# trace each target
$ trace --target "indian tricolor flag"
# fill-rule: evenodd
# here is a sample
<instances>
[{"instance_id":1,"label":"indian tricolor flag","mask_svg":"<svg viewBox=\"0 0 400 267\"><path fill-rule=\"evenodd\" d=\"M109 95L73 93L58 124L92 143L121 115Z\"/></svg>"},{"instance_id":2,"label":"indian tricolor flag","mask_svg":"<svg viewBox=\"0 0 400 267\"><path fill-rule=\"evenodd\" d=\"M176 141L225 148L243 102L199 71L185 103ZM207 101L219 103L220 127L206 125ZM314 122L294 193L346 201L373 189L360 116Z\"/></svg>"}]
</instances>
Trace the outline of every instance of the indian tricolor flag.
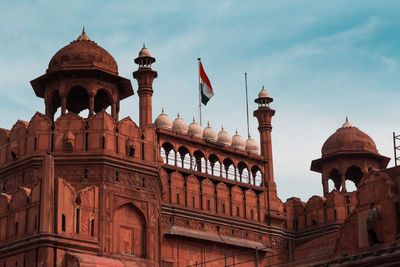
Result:
<instances>
[{"instance_id":1,"label":"indian tricolor flag","mask_svg":"<svg viewBox=\"0 0 400 267\"><path fill-rule=\"evenodd\" d=\"M213 91L211 84L203 68L201 61L199 62L200 80L200 85L201 101L205 106L208 102L214 94Z\"/></svg>"}]
</instances>

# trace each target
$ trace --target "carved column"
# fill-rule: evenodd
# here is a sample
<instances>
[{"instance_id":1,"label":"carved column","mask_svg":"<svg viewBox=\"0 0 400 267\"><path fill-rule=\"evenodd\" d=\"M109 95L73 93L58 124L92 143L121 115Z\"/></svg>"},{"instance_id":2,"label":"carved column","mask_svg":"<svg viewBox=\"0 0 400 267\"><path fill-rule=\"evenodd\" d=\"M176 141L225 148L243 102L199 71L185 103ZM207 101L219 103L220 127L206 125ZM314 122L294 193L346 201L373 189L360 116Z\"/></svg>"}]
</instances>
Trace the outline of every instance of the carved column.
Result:
<instances>
[{"instance_id":1,"label":"carved column","mask_svg":"<svg viewBox=\"0 0 400 267\"><path fill-rule=\"evenodd\" d=\"M341 182L342 190L340 191L344 192L347 192L346 187L346 179L344 174L342 174L341 177Z\"/></svg>"},{"instance_id":2,"label":"carved column","mask_svg":"<svg viewBox=\"0 0 400 267\"><path fill-rule=\"evenodd\" d=\"M90 118L91 117L94 115L94 95L90 94L89 99L89 113L88 117Z\"/></svg>"},{"instance_id":3,"label":"carved column","mask_svg":"<svg viewBox=\"0 0 400 267\"><path fill-rule=\"evenodd\" d=\"M65 96L61 96L61 115L65 115L66 113L67 101L67 97Z\"/></svg>"}]
</instances>

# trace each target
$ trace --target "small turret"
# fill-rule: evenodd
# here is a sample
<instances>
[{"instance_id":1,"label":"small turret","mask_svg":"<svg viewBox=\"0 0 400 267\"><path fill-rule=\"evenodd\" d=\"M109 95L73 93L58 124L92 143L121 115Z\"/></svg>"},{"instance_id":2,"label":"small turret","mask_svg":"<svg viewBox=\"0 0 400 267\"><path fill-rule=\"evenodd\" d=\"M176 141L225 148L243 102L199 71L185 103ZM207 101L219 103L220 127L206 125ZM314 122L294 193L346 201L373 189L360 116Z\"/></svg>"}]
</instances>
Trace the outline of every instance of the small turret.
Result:
<instances>
[{"instance_id":1,"label":"small turret","mask_svg":"<svg viewBox=\"0 0 400 267\"><path fill-rule=\"evenodd\" d=\"M148 126L152 124L152 101L153 89L152 87L153 81L157 76L157 72L151 69L151 65L156 61L154 57L152 57L149 50L143 44L143 47L139 53L138 57L134 61L138 66L138 70L133 73L133 77L137 80L138 84L139 106L139 123L140 127Z\"/></svg>"}]
</instances>

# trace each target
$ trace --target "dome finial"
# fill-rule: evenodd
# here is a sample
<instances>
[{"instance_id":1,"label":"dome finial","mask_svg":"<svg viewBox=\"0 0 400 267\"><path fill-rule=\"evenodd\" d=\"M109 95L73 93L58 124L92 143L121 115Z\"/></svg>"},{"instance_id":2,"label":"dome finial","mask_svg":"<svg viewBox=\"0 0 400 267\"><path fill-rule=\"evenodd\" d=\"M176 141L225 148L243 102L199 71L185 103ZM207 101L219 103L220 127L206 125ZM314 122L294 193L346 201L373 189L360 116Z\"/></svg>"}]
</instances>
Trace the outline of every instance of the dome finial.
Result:
<instances>
[{"instance_id":1,"label":"dome finial","mask_svg":"<svg viewBox=\"0 0 400 267\"><path fill-rule=\"evenodd\" d=\"M79 37L75 40L78 41L90 41L90 38L86 35L85 30L85 26L83 26L82 32L80 36L77 36Z\"/></svg>"},{"instance_id":2,"label":"dome finial","mask_svg":"<svg viewBox=\"0 0 400 267\"><path fill-rule=\"evenodd\" d=\"M164 111L164 107L162 107L162 114L166 113Z\"/></svg>"},{"instance_id":3,"label":"dome finial","mask_svg":"<svg viewBox=\"0 0 400 267\"><path fill-rule=\"evenodd\" d=\"M342 128L347 128L354 127L350 122L348 119L348 117L346 114L346 120L344 124L343 123Z\"/></svg>"}]
</instances>

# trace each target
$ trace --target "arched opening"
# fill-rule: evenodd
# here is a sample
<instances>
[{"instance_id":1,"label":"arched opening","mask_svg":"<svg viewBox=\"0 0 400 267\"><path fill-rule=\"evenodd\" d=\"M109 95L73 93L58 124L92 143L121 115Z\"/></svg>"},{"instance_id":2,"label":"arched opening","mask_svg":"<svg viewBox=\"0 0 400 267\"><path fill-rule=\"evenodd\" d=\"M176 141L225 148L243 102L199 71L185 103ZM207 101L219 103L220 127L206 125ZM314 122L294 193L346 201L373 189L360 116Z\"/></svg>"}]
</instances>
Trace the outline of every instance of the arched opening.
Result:
<instances>
[{"instance_id":1,"label":"arched opening","mask_svg":"<svg viewBox=\"0 0 400 267\"><path fill-rule=\"evenodd\" d=\"M263 184L263 180L261 171L259 167L257 166L253 166L251 169L252 178L253 178L251 182L250 180L250 184L256 185L257 186L261 186Z\"/></svg>"},{"instance_id":2,"label":"arched opening","mask_svg":"<svg viewBox=\"0 0 400 267\"><path fill-rule=\"evenodd\" d=\"M249 171L247 165L243 162L239 162L238 165L238 170L239 178L238 176L239 181L243 182L244 183L249 183Z\"/></svg>"},{"instance_id":3,"label":"arched opening","mask_svg":"<svg viewBox=\"0 0 400 267\"><path fill-rule=\"evenodd\" d=\"M135 255L139 257L145 257L146 240L145 236L146 228L145 219L143 215L138 208L133 205L129 203L124 205L117 209L114 215L114 251L121 254Z\"/></svg>"},{"instance_id":4,"label":"arched opening","mask_svg":"<svg viewBox=\"0 0 400 267\"><path fill-rule=\"evenodd\" d=\"M163 144L160 149L160 153L164 163L167 164L171 165L175 165L175 152L171 143L167 142Z\"/></svg>"},{"instance_id":5,"label":"arched opening","mask_svg":"<svg viewBox=\"0 0 400 267\"><path fill-rule=\"evenodd\" d=\"M46 107L50 110L47 110L47 115L51 117L52 121L53 120L61 115L61 99L58 90L54 90L49 97L49 101L50 103L48 107Z\"/></svg>"},{"instance_id":6,"label":"arched opening","mask_svg":"<svg viewBox=\"0 0 400 267\"><path fill-rule=\"evenodd\" d=\"M204 173L206 173L206 160L204 154L204 153L199 150L196 150L193 155L194 155L193 160L193 170Z\"/></svg>"},{"instance_id":7,"label":"arched opening","mask_svg":"<svg viewBox=\"0 0 400 267\"><path fill-rule=\"evenodd\" d=\"M215 176L220 176L221 166L218 156L214 155L216 154L211 154L209 157L208 162L209 170L208 168L208 173Z\"/></svg>"},{"instance_id":8,"label":"arched opening","mask_svg":"<svg viewBox=\"0 0 400 267\"><path fill-rule=\"evenodd\" d=\"M341 188L341 176L340 172L336 169L332 169L329 173L328 175L328 179L333 181L334 185L334 188L339 191ZM328 191L329 193L329 189L328 187Z\"/></svg>"},{"instance_id":9,"label":"arched opening","mask_svg":"<svg viewBox=\"0 0 400 267\"><path fill-rule=\"evenodd\" d=\"M68 111L78 114L84 110L89 108L89 96L85 88L81 86L76 86L72 88L69 91L67 98L67 102L66 106Z\"/></svg>"},{"instance_id":10,"label":"arched opening","mask_svg":"<svg viewBox=\"0 0 400 267\"><path fill-rule=\"evenodd\" d=\"M345 175L346 181L346 188L348 192L353 191L355 190L361 180L363 176L363 173L359 167L353 165L348 168ZM349 180L353 182L348 184L355 189L352 190L348 190L351 188L347 187L347 180ZM354 186L353 184L354 182Z\"/></svg>"},{"instance_id":11,"label":"arched opening","mask_svg":"<svg viewBox=\"0 0 400 267\"><path fill-rule=\"evenodd\" d=\"M186 147L182 146L180 148L179 146L178 152L180 157L181 163L180 161L179 167L186 168L186 169L190 169L190 156L189 151Z\"/></svg>"},{"instance_id":12,"label":"arched opening","mask_svg":"<svg viewBox=\"0 0 400 267\"><path fill-rule=\"evenodd\" d=\"M106 109L112 104L112 99L111 97L105 89L99 89L96 94L94 98L94 112L96 113Z\"/></svg>"},{"instance_id":13,"label":"arched opening","mask_svg":"<svg viewBox=\"0 0 400 267\"><path fill-rule=\"evenodd\" d=\"M235 179L235 169L233 163L233 161L229 158L225 158L223 162L224 169L223 173L223 177L228 179L233 180Z\"/></svg>"}]
</instances>

